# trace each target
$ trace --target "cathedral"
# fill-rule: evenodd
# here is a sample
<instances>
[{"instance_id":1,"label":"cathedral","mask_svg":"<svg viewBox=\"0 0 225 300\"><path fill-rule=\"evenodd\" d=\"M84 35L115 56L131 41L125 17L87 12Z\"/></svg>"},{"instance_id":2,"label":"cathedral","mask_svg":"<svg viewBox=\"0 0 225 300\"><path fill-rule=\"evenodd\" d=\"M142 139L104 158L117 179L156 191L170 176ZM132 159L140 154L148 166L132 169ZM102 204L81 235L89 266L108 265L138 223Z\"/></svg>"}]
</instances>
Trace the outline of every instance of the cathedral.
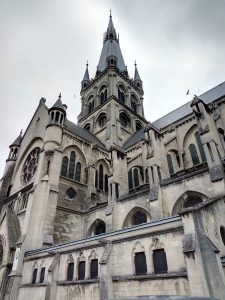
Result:
<instances>
[{"instance_id":1,"label":"cathedral","mask_svg":"<svg viewBox=\"0 0 225 300\"><path fill-rule=\"evenodd\" d=\"M81 109L76 123L67 119L67 107L60 93L53 107L48 107L46 99L42 97L24 134L20 134L9 147L9 153L0 183L0 299L21 300L92 300L127 299L131 297L164 295L211 299L225 299L225 82L202 94L152 123L146 120L144 112L144 86L136 64L134 75L130 76L120 48L119 38L110 15L107 29L104 35L102 49L96 73L91 80L87 64L81 84Z\"/></svg>"}]
</instances>

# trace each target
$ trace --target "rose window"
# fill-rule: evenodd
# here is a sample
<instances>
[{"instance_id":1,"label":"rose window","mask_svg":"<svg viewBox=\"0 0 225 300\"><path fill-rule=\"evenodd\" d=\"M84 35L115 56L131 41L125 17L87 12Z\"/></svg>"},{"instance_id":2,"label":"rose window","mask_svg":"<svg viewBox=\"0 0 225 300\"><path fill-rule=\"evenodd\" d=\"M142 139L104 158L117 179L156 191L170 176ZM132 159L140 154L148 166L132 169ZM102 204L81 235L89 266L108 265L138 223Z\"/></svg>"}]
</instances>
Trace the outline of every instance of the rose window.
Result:
<instances>
[{"instance_id":1,"label":"rose window","mask_svg":"<svg viewBox=\"0 0 225 300\"><path fill-rule=\"evenodd\" d=\"M37 168L38 159L39 157L40 148L36 147L37 148L34 148L28 156L24 164L22 172L22 179L24 183L28 183L32 178L34 175Z\"/></svg>"}]
</instances>

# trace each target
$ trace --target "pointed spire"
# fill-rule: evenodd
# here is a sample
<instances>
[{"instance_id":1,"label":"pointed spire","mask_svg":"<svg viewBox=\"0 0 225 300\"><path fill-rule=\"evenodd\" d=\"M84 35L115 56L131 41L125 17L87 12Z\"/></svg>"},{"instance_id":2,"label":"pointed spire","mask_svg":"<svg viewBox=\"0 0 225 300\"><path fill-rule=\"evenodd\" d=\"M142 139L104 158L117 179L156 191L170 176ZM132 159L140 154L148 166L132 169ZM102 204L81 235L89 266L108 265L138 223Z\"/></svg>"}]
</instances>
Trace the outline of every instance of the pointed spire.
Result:
<instances>
[{"instance_id":1,"label":"pointed spire","mask_svg":"<svg viewBox=\"0 0 225 300\"><path fill-rule=\"evenodd\" d=\"M134 81L138 80L141 81L141 80L137 67L136 59L135 61L135 65L134 63L135 67L134 80Z\"/></svg>"},{"instance_id":2,"label":"pointed spire","mask_svg":"<svg viewBox=\"0 0 225 300\"><path fill-rule=\"evenodd\" d=\"M114 27L114 25L112 19L111 9L110 8L110 13L108 26L107 29L105 38L104 42L108 40L117 40L117 36L116 31Z\"/></svg>"},{"instance_id":3,"label":"pointed spire","mask_svg":"<svg viewBox=\"0 0 225 300\"><path fill-rule=\"evenodd\" d=\"M88 60L86 64L86 69L84 74L83 81L90 81L89 73L88 68Z\"/></svg>"},{"instance_id":4,"label":"pointed spire","mask_svg":"<svg viewBox=\"0 0 225 300\"><path fill-rule=\"evenodd\" d=\"M22 130L21 130L19 135L15 140L10 146L10 147L13 146L20 146L22 139Z\"/></svg>"},{"instance_id":5,"label":"pointed spire","mask_svg":"<svg viewBox=\"0 0 225 300\"><path fill-rule=\"evenodd\" d=\"M63 111L65 111L65 109L62 103L61 98L62 98L61 91L60 93L57 100L54 105L50 108L50 110L55 109L59 109Z\"/></svg>"}]
</instances>

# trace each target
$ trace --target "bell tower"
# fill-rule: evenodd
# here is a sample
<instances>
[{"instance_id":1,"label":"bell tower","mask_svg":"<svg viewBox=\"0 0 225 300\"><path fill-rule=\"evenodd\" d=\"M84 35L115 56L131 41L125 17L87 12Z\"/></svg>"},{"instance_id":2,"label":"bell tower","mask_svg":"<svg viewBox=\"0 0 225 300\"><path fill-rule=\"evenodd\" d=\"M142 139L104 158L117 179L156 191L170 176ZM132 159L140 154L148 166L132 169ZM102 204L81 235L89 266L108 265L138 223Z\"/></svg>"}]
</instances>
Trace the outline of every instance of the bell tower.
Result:
<instances>
[{"instance_id":1,"label":"bell tower","mask_svg":"<svg viewBox=\"0 0 225 300\"><path fill-rule=\"evenodd\" d=\"M148 124L144 117L143 102L143 87L141 79L135 62L135 67L134 78L130 78L123 57L120 47L119 39L114 26L111 13L110 14L108 26L103 39L103 46L94 79L89 79L88 64L81 84L81 99L82 105L81 112L78 117L78 124L85 129L96 135L107 148L114 146L122 146L130 136Z\"/></svg>"}]
</instances>

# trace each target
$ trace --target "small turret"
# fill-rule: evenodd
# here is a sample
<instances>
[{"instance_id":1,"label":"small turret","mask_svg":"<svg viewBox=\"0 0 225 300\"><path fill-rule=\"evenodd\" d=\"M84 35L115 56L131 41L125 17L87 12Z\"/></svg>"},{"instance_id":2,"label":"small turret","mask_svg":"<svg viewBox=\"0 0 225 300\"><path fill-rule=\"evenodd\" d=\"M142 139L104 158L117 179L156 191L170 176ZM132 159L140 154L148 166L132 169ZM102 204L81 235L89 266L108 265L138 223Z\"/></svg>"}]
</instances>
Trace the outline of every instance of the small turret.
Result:
<instances>
[{"instance_id":1,"label":"small turret","mask_svg":"<svg viewBox=\"0 0 225 300\"><path fill-rule=\"evenodd\" d=\"M10 150L10 152L7 160L14 160L14 162L17 158L18 151L22 140L22 129L20 133L20 134L13 143L9 146Z\"/></svg>"},{"instance_id":2,"label":"small turret","mask_svg":"<svg viewBox=\"0 0 225 300\"><path fill-rule=\"evenodd\" d=\"M50 108L48 112L50 117L49 121L49 125L54 125L63 126L64 124L65 119L66 115L66 105L63 105L61 99L61 93L60 93L58 98L54 105Z\"/></svg>"},{"instance_id":3,"label":"small turret","mask_svg":"<svg viewBox=\"0 0 225 300\"><path fill-rule=\"evenodd\" d=\"M86 68L83 79L81 83L81 91L85 90L89 85L90 83L90 81L88 67L88 63L87 61Z\"/></svg>"},{"instance_id":4,"label":"small turret","mask_svg":"<svg viewBox=\"0 0 225 300\"><path fill-rule=\"evenodd\" d=\"M136 60L135 62L135 66L134 81L134 85L139 89L142 91L143 89L142 85L142 81L139 74L137 67Z\"/></svg>"}]
</instances>

